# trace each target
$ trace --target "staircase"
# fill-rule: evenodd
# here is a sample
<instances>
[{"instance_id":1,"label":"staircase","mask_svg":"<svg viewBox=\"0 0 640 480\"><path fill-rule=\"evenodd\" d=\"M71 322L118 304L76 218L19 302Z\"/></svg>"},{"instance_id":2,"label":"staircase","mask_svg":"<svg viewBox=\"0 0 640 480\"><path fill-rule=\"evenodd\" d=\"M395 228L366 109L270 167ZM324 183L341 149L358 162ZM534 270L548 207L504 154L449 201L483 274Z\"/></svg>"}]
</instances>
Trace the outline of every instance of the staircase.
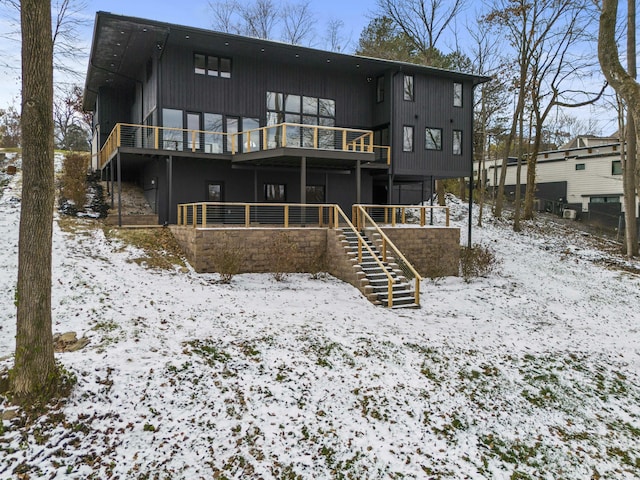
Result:
<instances>
[{"instance_id":1,"label":"staircase","mask_svg":"<svg viewBox=\"0 0 640 480\"><path fill-rule=\"evenodd\" d=\"M149 204L144 194L142 187L128 182L121 182L121 189L120 198L122 202L121 208L122 212L122 226L158 226L158 216ZM114 208L111 208L105 221L106 225L118 225L118 196L117 191L112 193L114 196ZM106 193L106 201L110 204L112 196ZM107 186L105 182L104 188L104 192L107 192Z\"/></svg>"},{"instance_id":2,"label":"staircase","mask_svg":"<svg viewBox=\"0 0 640 480\"><path fill-rule=\"evenodd\" d=\"M381 253L371 240L362 232L361 235L379 260L380 264L374 259L369 251L364 246L362 252L362 261L358 262L364 274L365 291L370 301L374 304L388 306L388 280L387 271L393 279L392 292L392 308L420 308L415 302L415 293L411 285L391 257L387 256L387 262L383 262ZM348 254L358 260L358 235L352 230L347 228L342 230L346 241L345 248Z\"/></svg>"}]
</instances>

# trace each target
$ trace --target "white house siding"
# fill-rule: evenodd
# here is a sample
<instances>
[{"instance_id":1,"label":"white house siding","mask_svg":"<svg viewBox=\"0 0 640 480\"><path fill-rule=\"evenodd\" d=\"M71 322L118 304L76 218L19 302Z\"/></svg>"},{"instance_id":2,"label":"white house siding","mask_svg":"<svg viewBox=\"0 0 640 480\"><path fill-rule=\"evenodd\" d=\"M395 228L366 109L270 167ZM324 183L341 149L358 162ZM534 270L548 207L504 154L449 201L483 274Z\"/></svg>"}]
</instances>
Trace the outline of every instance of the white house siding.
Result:
<instances>
[{"instance_id":1,"label":"white house siding","mask_svg":"<svg viewBox=\"0 0 640 480\"><path fill-rule=\"evenodd\" d=\"M540 153L536 170L536 180L537 184L567 181L567 203L576 204L581 204L584 212L588 211L590 196L619 196L622 203L623 192L622 175L612 175L612 161L620 159L619 150L619 145L604 145L591 148L580 148L568 150L560 150ZM490 160L485 162L487 173L488 186L494 186L499 182L501 161ZM516 164L508 166L505 185L516 185ZM527 166L523 163L521 171L521 184L526 185ZM585 164L585 170L576 170L576 164ZM477 162L475 168L477 173Z\"/></svg>"}]
</instances>

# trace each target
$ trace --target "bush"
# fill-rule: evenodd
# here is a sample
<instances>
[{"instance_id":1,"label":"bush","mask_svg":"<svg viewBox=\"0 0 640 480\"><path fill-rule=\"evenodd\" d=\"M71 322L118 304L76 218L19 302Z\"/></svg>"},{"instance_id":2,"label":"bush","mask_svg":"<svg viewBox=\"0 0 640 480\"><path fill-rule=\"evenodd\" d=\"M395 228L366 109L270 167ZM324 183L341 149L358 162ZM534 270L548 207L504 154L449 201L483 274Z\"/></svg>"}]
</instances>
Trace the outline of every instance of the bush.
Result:
<instances>
[{"instance_id":1,"label":"bush","mask_svg":"<svg viewBox=\"0 0 640 480\"><path fill-rule=\"evenodd\" d=\"M76 153L69 153L64 157L61 181L61 192L60 205L66 205L65 213L75 214L78 211L83 211L87 198L87 187L88 155Z\"/></svg>"},{"instance_id":2,"label":"bush","mask_svg":"<svg viewBox=\"0 0 640 480\"><path fill-rule=\"evenodd\" d=\"M296 262L295 255L298 250L298 245L291 240L289 236L285 232L279 232L272 239L270 247L270 255L273 261L273 269L272 276L277 281L281 281L285 279L288 273L296 271Z\"/></svg>"},{"instance_id":3,"label":"bush","mask_svg":"<svg viewBox=\"0 0 640 480\"><path fill-rule=\"evenodd\" d=\"M239 273L242 260L242 250L238 244L239 243L233 241L228 234L225 234L222 240L218 242L217 247L212 257L216 271L220 274L220 283L229 284L234 276Z\"/></svg>"},{"instance_id":4,"label":"bush","mask_svg":"<svg viewBox=\"0 0 640 480\"><path fill-rule=\"evenodd\" d=\"M461 274L464 280L468 282L475 277L484 277L495 271L500 262L497 258L494 251L487 246L476 244L470 247L461 247L460 258Z\"/></svg>"}]
</instances>

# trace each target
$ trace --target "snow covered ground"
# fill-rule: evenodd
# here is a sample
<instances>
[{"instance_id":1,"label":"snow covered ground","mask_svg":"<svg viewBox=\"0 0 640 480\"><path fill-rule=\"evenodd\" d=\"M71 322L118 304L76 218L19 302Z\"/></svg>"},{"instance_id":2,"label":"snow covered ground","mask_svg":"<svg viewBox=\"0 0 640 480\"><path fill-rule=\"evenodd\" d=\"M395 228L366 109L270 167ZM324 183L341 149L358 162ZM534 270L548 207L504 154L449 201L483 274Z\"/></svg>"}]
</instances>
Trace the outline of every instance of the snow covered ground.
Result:
<instances>
[{"instance_id":1,"label":"snow covered ground","mask_svg":"<svg viewBox=\"0 0 640 480\"><path fill-rule=\"evenodd\" d=\"M216 283L217 275L180 270L150 270L130 260L138 253L106 237L97 223L82 219L75 234L54 228L53 332L74 331L92 340L83 351L56 354L62 365L77 376L77 384L68 402L31 424L20 417L4 421L0 434L0 479L9 478L247 478L310 479L353 478L629 479L640 477L640 280L638 263L627 262L610 251L612 245L546 220L516 235L501 221L485 221L484 228L474 228L474 241L490 246L502 261L496 274L467 283L460 278L423 281L421 310L389 310L371 305L355 289L331 277L317 280L301 273L278 283L269 275L238 275L229 286ZM20 193L17 174L0 195L0 370L11 366L15 332L15 290ZM466 206L453 202L453 221L466 232Z\"/></svg>"}]
</instances>

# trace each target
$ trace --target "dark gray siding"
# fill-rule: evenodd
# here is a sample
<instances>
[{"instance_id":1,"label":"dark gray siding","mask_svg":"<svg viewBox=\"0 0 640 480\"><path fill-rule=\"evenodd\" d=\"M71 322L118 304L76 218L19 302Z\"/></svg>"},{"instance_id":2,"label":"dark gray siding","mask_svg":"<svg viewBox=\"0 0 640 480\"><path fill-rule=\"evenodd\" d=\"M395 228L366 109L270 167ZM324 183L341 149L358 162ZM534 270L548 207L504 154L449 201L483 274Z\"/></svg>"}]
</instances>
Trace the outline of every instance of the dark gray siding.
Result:
<instances>
[{"instance_id":1,"label":"dark gray siding","mask_svg":"<svg viewBox=\"0 0 640 480\"><path fill-rule=\"evenodd\" d=\"M232 57L232 78L228 79L194 74L193 61L193 50L168 45L161 60L161 102L163 108L174 108L186 111L220 113L236 116L258 117L263 125L266 118L266 91L272 91L334 99L336 103L336 124L343 127L370 128L374 123L375 89L375 79L369 81L366 72L356 71L352 74L334 71L329 67L320 69L303 65L299 67L275 64L258 58ZM215 55L220 52L201 51L202 53Z\"/></svg>"},{"instance_id":2,"label":"dark gray siding","mask_svg":"<svg viewBox=\"0 0 640 480\"><path fill-rule=\"evenodd\" d=\"M131 122L130 114L131 110L131 106L134 100L134 93L132 89L113 89L106 87L100 89L97 99L98 107L100 114L99 124L100 126L100 145L104 143L117 123L122 122Z\"/></svg>"},{"instance_id":3,"label":"dark gray siding","mask_svg":"<svg viewBox=\"0 0 640 480\"><path fill-rule=\"evenodd\" d=\"M473 95L471 82L463 83L463 107L453 107L453 86L454 80L450 79L420 75L414 77L415 101L403 101L403 73L394 76L394 127L392 135L393 141L393 173L397 175L433 175L437 177L452 177L468 175L472 154L472 121ZM442 129L442 151L425 150L425 131L427 127ZM414 127L414 152L403 152L403 128L406 125ZM463 134L463 144L462 155L452 155L453 130L461 130Z\"/></svg>"}]
</instances>

